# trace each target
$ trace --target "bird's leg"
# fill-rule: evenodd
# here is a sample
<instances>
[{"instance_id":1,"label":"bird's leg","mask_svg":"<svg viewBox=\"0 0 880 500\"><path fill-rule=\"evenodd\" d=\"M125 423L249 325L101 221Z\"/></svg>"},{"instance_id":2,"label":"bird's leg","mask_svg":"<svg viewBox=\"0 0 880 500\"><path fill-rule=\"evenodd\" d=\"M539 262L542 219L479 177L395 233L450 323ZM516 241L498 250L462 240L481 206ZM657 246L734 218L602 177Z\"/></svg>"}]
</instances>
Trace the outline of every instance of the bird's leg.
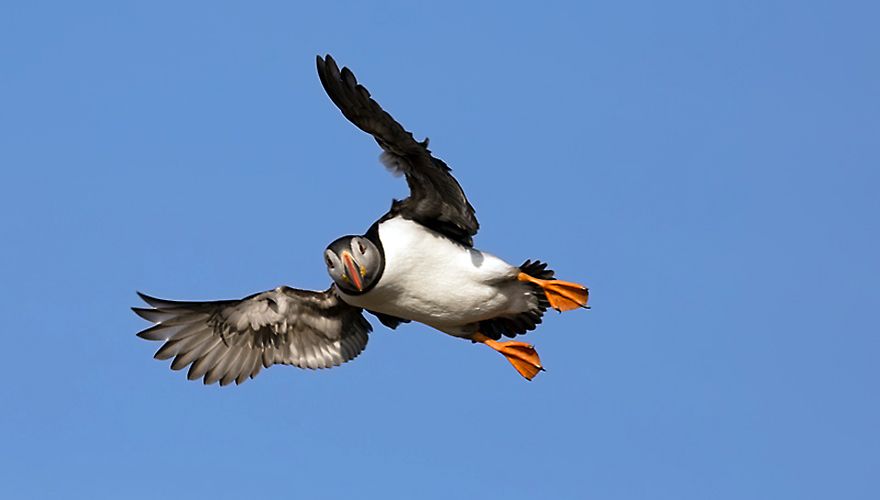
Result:
<instances>
[{"instance_id":1,"label":"bird's leg","mask_svg":"<svg viewBox=\"0 0 880 500\"><path fill-rule=\"evenodd\" d=\"M514 367L522 376L531 381L539 372L544 370L539 357L533 346L523 342L511 341L501 342L493 340L481 333L477 332L470 337L472 341L482 343L502 354Z\"/></svg>"},{"instance_id":2,"label":"bird's leg","mask_svg":"<svg viewBox=\"0 0 880 500\"><path fill-rule=\"evenodd\" d=\"M541 287L544 292L551 307L561 312L573 310L579 308L588 308L587 303L589 292L587 287L579 284L554 279L546 280L535 278L525 273L520 272L518 276L518 280L535 284Z\"/></svg>"}]
</instances>

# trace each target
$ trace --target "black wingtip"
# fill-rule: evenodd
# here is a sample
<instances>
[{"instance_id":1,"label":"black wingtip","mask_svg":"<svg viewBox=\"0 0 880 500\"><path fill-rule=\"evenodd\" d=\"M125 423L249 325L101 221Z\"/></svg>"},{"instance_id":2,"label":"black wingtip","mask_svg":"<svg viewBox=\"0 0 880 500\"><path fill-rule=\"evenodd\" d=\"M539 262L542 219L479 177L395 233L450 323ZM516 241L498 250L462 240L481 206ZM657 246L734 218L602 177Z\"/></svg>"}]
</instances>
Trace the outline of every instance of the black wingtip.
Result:
<instances>
[{"instance_id":1,"label":"black wingtip","mask_svg":"<svg viewBox=\"0 0 880 500\"><path fill-rule=\"evenodd\" d=\"M316 64L318 76L321 83L333 102L338 105L337 101L333 98L334 94L332 90L333 82L339 78L339 70L333 58L328 53L323 57L319 54L316 59Z\"/></svg>"},{"instance_id":2,"label":"black wingtip","mask_svg":"<svg viewBox=\"0 0 880 500\"><path fill-rule=\"evenodd\" d=\"M328 68L337 68L338 73L338 66L335 60L330 54L326 54L322 57L319 53L316 58L316 62L318 69L319 73L323 73L328 72Z\"/></svg>"}]
</instances>

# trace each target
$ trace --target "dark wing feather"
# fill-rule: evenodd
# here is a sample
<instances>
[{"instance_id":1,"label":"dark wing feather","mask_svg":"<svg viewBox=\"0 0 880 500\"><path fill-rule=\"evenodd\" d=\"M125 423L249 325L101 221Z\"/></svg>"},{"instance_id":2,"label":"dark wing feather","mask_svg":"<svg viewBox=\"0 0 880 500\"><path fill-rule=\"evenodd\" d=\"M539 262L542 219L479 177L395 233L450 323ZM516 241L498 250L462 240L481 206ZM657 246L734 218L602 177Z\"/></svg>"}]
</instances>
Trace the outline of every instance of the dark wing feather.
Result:
<instances>
[{"instance_id":1,"label":"dark wing feather","mask_svg":"<svg viewBox=\"0 0 880 500\"><path fill-rule=\"evenodd\" d=\"M384 151L381 157L381 162L394 172L405 174L411 193L407 199L393 202L391 213L409 218L440 232L465 245L472 246L474 236L479 228L474 209L468 201L460 185L451 174L451 170L443 161L432 156L427 141L419 142L373 100L366 88L359 84L351 71L345 67L340 70L331 55L324 58L317 56L318 73L324 89L346 118L362 130L372 135Z\"/></svg>"},{"instance_id":2,"label":"dark wing feather","mask_svg":"<svg viewBox=\"0 0 880 500\"><path fill-rule=\"evenodd\" d=\"M175 371L190 365L188 379L203 378L205 384L219 383L226 386L234 381L239 384L255 376L262 368L277 364L287 364L310 369L334 367L354 358L366 347L371 326L364 317L360 308L353 307L341 301L332 288L323 292L298 290L287 287L281 287L243 299L206 302L185 302L164 300L138 293L151 308L132 308L137 315L155 324L138 333L139 338L165 342L155 355L157 359L174 359L171 366Z\"/></svg>"}]
</instances>

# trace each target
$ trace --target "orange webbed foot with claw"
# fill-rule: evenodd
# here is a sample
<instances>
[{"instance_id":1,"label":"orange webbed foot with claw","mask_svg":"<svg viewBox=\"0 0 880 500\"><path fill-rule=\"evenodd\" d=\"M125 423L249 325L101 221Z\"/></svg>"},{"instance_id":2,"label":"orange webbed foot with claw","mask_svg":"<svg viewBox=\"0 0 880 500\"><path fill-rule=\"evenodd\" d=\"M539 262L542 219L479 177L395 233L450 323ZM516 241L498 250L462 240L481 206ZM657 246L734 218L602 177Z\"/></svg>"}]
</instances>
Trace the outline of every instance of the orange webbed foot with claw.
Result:
<instances>
[{"instance_id":1,"label":"orange webbed foot with claw","mask_svg":"<svg viewBox=\"0 0 880 500\"><path fill-rule=\"evenodd\" d=\"M498 342L480 333L476 333L471 338L473 341L482 343L490 347L503 355L524 378L531 380L541 371L544 371L540 358L533 345L522 342L514 341Z\"/></svg>"}]
</instances>

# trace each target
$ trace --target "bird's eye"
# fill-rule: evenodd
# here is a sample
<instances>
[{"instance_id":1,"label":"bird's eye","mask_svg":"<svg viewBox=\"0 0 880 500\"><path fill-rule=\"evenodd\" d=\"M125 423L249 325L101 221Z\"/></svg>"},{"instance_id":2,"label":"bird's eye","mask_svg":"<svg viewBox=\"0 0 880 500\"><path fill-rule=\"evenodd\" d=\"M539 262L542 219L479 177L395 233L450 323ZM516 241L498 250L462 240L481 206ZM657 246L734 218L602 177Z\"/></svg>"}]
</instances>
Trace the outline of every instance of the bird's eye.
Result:
<instances>
[{"instance_id":1,"label":"bird's eye","mask_svg":"<svg viewBox=\"0 0 880 500\"><path fill-rule=\"evenodd\" d=\"M365 254L366 250L366 246L359 240L358 241L358 247L361 254Z\"/></svg>"},{"instance_id":2,"label":"bird's eye","mask_svg":"<svg viewBox=\"0 0 880 500\"><path fill-rule=\"evenodd\" d=\"M333 269L334 267L334 265L329 256L325 256L325 261L328 268Z\"/></svg>"}]
</instances>

